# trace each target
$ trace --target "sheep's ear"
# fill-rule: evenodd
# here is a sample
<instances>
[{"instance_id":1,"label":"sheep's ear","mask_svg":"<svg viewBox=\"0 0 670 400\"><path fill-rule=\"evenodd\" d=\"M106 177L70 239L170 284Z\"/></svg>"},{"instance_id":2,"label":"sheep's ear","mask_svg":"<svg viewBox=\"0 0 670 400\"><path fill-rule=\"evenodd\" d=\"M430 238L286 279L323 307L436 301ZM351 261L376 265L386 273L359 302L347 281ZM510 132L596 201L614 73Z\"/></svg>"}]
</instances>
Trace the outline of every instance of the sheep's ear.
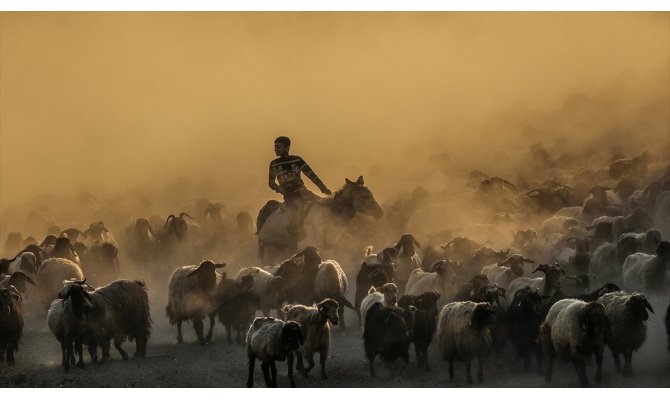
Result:
<instances>
[{"instance_id":1,"label":"sheep's ear","mask_svg":"<svg viewBox=\"0 0 670 400\"><path fill-rule=\"evenodd\" d=\"M644 302L645 306L651 313L655 313L652 307L646 298L644 298Z\"/></svg>"},{"instance_id":2,"label":"sheep's ear","mask_svg":"<svg viewBox=\"0 0 670 400\"><path fill-rule=\"evenodd\" d=\"M354 183L347 178L345 178L346 185L347 184L352 184Z\"/></svg>"},{"instance_id":3,"label":"sheep's ear","mask_svg":"<svg viewBox=\"0 0 670 400\"><path fill-rule=\"evenodd\" d=\"M364 180L362 176L359 176L356 182L357 185L364 185Z\"/></svg>"}]
</instances>

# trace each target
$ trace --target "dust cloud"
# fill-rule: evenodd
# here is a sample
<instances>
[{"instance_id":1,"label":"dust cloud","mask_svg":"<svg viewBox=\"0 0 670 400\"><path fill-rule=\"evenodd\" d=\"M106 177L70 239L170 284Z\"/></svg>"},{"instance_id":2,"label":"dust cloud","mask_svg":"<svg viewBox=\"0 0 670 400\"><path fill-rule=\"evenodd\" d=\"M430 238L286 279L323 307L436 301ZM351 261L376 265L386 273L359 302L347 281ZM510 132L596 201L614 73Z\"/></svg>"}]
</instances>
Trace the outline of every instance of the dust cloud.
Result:
<instances>
[{"instance_id":1,"label":"dust cloud","mask_svg":"<svg viewBox=\"0 0 670 400\"><path fill-rule=\"evenodd\" d=\"M98 203L91 208L113 207L119 220L182 211L198 197L225 203L229 211L247 210L252 216L267 199L278 197L267 188L267 165L273 157L272 140L282 133L293 139L292 153L302 155L332 191L361 174L383 206L409 195L419 186L450 199L462 191L472 169L518 183L542 181L542 175L528 165L530 147L541 145L558 160L552 167L568 171L609 158L613 150L632 157L647 149L659 160L668 159L670 115L670 16L666 13L295 13L2 13L0 28L0 205L3 237L11 230L42 237L47 224L87 224L106 215L86 215L76 200ZM429 229L418 218L412 228ZM451 218L464 214L453 204ZM26 224L31 217L42 224Z\"/></svg>"}]
</instances>

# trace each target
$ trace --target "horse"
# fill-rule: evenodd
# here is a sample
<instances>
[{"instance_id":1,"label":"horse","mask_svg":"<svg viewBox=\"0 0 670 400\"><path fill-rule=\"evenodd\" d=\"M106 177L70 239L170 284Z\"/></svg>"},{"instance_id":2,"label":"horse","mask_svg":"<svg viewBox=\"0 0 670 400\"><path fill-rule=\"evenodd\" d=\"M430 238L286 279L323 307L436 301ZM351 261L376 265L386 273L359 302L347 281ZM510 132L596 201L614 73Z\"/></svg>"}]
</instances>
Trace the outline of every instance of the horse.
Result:
<instances>
[{"instance_id":1,"label":"horse","mask_svg":"<svg viewBox=\"0 0 670 400\"><path fill-rule=\"evenodd\" d=\"M259 257L265 265L271 265L295 252L299 248L313 246L321 250L331 250L338 242L346 230L349 222L358 214L370 216L378 220L382 217L384 213L381 207L374 198L372 192L365 185L363 177L359 176L355 182L345 178L345 185L331 197L309 202L305 205L303 223L306 237L298 243L286 230L291 219L291 210L275 201L268 202L259 212L257 221L258 231Z\"/></svg>"}]
</instances>

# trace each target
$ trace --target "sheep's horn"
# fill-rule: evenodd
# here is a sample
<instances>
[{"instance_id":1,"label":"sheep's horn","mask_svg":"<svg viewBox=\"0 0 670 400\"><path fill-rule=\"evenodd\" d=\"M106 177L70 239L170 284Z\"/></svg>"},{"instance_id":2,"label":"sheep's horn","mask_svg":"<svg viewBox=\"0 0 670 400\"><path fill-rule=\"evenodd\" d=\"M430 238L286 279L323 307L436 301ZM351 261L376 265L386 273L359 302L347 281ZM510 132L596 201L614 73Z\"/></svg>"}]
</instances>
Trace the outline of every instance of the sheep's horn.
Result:
<instances>
[{"instance_id":1,"label":"sheep's horn","mask_svg":"<svg viewBox=\"0 0 670 400\"><path fill-rule=\"evenodd\" d=\"M167 226L169 222L169 220L172 218L173 219L177 218L172 214L170 214L166 219L165 227L166 226Z\"/></svg>"},{"instance_id":2,"label":"sheep's horn","mask_svg":"<svg viewBox=\"0 0 670 400\"><path fill-rule=\"evenodd\" d=\"M22 300L22 296L20 292L18 290L14 285L10 285L9 288L10 292L18 296L19 300Z\"/></svg>"},{"instance_id":3,"label":"sheep's horn","mask_svg":"<svg viewBox=\"0 0 670 400\"><path fill-rule=\"evenodd\" d=\"M179 216L180 219L183 219L184 216L186 216L193 220L193 216L192 218L188 213L184 212L182 212Z\"/></svg>"},{"instance_id":4,"label":"sheep's horn","mask_svg":"<svg viewBox=\"0 0 670 400\"><path fill-rule=\"evenodd\" d=\"M413 237L413 240L415 244L422 252L424 251L421 246L419 242Z\"/></svg>"}]
</instances>

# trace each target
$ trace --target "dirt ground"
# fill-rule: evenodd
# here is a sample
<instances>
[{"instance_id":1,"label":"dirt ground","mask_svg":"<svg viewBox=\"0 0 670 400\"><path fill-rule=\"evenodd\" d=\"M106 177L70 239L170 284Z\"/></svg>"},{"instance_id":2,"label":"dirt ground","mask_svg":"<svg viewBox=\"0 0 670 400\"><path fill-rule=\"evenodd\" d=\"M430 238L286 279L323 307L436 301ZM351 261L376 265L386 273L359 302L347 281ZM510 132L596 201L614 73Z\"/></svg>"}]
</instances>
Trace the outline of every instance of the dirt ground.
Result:
<instances>
[{"instance_id":1,"label":"dirt ground","mask_svg":"<svg viewBox=\"0 0 670 400\"><path fill-rule=\"evenodd\" d=\"M164 312L165 296L156 294L151 299L152 304L153 332L149 341L146 359L134 359L124 362L112 346L111 360L104 364L91 364L86 353L84 369L75 367L68 373L62 371L60 345L47 329L46 318L29 317L14 365L0 364L0 387L245 387L247 375L247 362L244 346L226 343L224 327L217 322L212 343L203 347L196 343L196 337L191 325L184 324L184 344L176 344L176 328L170 327ZM428 350L433 372L426 373L417 369L412 347L410 351L410 363L399 380L391 380L388 373L377 359L377 378L370 378L356 316L348 308L345 312L347 327L344 331L339 327L333 328L330 356L327 362L328 380L321 380L318 365L307 378L296 373L297 387L346 387L350 388L375 387L466 387L464 364L455 364L456 376L454 380L448 379L447 364L441 360L434 342ZM652 303L657 313L651 316L647 341L633 359L635 376L626 380L614 371L611 354L606 350L603 368L604 376L602 384L595 387L670 387L670 354L667 350L667 340L662 321L667 305L662 300ZM513 349L508 344L502 356L492 355L485 366L484 383L472 385L478 387L577 387L577 379L571 363L559 363L555 366L554 379L550 385L535 371L524 373L521 360L515 360ZM278 383L280 387L289 387L286 364L278 362ZM264 386L260 364L256 364L255 383L258 388ZM125 342L124 347L129 354L134 353L134 343ZM595 370L592 362L587 365L587 372L591 381Z\"/></svg>"}]
</instances>

